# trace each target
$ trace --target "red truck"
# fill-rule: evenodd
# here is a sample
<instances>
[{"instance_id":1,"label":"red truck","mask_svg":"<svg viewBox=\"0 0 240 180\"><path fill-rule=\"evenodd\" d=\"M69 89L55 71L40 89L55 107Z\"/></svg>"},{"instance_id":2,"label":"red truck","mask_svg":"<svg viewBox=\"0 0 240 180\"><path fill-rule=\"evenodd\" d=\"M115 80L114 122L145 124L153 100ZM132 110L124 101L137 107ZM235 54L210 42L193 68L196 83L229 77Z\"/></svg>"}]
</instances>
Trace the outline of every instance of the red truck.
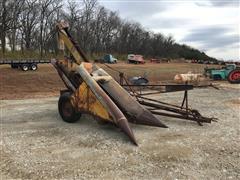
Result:
<instances>
[{"instance_id":1,"label":"red truck","mask_svg":"<svg viewBox=\"0 0 240 180\"><path fill-rule=\"evenodd\" d=\"M142 55L138 55L130 54L128 56L128 63L137 64L144 64L145 62L145 60L144 60Z\"/></svg>"}]
</instances>

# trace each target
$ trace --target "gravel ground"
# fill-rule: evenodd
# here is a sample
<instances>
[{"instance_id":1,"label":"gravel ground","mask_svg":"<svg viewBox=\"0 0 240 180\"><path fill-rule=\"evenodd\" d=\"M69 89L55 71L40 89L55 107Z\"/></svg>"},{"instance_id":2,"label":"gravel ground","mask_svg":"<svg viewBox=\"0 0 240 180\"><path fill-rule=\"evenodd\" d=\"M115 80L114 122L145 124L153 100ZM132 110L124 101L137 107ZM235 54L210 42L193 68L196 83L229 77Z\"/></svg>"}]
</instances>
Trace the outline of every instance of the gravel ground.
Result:
<instances>
[{"instance_id":1,"label":"gravel ground","mask_svg":"<svg viewBox=\"0 0 240 180\"><path fill-rule=\"evenodd\" d=\"M132 125L133 130L140 146L137 147L131 144L128 139L121 131L110 125L100 125L89 116L85 115L76 124L68 124L62 121L57 110L57 97L49 98L17 100L0 100L1 130L1 160L0 171L2 179L14 179L18 178L25 179L71 179L76 178L87 179L91 178L98 179L240 179L240 127L239 123L240 117L240 98L239 85L231 85L238 88L233 88L224 86L219 90L211 88L203 89L196 89L190 92L189 100L192 107L200 110L203 115L211 117L212 116L219 118L219 122L210 124L205 124L202 128L195 123L158 116L163 121L171 128L165 129L152 127ZM168 94L161 94L158 98L172 102L180 102L183 93L172 93Z\"/></svg>"}]
</instances>

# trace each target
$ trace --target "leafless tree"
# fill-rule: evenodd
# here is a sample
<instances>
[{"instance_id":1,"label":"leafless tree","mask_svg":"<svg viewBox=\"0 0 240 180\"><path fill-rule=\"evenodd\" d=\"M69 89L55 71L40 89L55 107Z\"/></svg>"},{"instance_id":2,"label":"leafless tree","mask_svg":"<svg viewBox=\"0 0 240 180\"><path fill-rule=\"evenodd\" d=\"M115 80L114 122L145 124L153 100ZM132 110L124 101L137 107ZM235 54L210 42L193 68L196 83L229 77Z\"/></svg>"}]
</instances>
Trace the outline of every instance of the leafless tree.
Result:
<instances>
[{"instance_id":1,"label":"leafless tree","mask_svg":"<svg viewBox=\"0 0 240 180\"><path fill-rule=\"evenodd\" d=\"M62 6L62 1L60 0L41 0L39 4L40 10L40 25L39 23L40 29L39 44L40 48L40 52L41 58L43 55L44 45L48 39L52 32L50 30L49 25L54 25L49 23L53 18L55 12L56 13Z\"/></svg>"},{"instance_id":2,"label":"leafless tree","mask_svg":"<svg viewBox=\"0 0 240 180\"><path fill-rule=\"evenodd\" d=\"M9 14L10 18L11 16L11 21L9 23L9 31L7 33L8 38L10 47L12 51L15 51L17 36L18 33L17 32L20 27L20 21L19 23L20 18L20 14L23 9L24 1L26 0L15 0L11 7Z\"/></svg>"},{"instance_id":3,"label":"leafless tree","mask_svg":"<svg viewBox=\"0 0 240 180\"><path fill-rule=\"evenodd\" d=\"M6 40L7 32L11 29L11 25L13 18L13 17L10 10L12 9L14 5L14 1L10 0L1 0L0 3L0 25L1 45L2 53L5 54L6 46Z\"/></svg>"},{"instance_id":4,"label":"leafless tree","mask_svg":"<svg viewBox=\"0 0 240 180\"><path fill-rule=\"evenodd\" d=\"M52 52L58 53L57 42L55 34L55 24L62 18L68 21L70 26L70 31L78 43L83 49L91 54L113 53L124 54L134 53L154 57L180 57L200 59L205 59L209 58L206 54L190 47L185 45L180 45L175 42L172 36L167 37L160 33L154 33L144 28L138 22L127 21L120 18L117 12L113 12L98 4L97 0L81 0L83 1L65 0L0 0L0 30L1 50L4 55L6 48L6 44L8 41L12 51L15 51L16 47L21 47L22 52L30 50L38 52L42 56L47 53Z\"/></svg>"},{"instance_id":5,"label":"leafless tree","mask_svg":"<svg viewBox=\"0 0 240 180\"><path fill-rule=\"evenodd\" d=\"M40 14L38 10L39 4L38 5L38 0L25 0L25 1L22 13L20 15L20 29L22 37L22 49L23 47L23 43L25 44L25 48L28 50L29 50L34 47L32 43L34 38L34 36L32 35L36 34L38 23L40 16Z\"/></svg>"}]
</instances>

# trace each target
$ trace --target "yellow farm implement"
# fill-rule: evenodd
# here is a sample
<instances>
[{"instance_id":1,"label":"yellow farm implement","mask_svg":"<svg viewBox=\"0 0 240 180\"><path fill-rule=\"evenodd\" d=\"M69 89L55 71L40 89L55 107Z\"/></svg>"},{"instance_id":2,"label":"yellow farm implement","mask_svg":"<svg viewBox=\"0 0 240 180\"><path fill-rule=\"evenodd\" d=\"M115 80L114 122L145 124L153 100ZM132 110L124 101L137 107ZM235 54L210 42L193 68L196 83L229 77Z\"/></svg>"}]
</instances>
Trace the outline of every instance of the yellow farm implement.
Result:
<instances>
[{"instance_id":1,"label":"yellow farm implement","mask_svg":"<svg viewBox=\"0 0 240 180\"><path fill-rule=\"evenodd\" d=\"M113 123L125 133L133 143L137 145L137 143L132 130L129 124L129 122L133 123L167 128L167 126L161 122L153 114L153 113L157 114L156 108L166 108L164 109L167 110L166 104L160 106L158 101L153 103L139 94L138 95L128 92L124 86L119 84L105 71L95 64L90 63L83 52L75 42L68 31L68 24L62 22L57 24L57 29L59 41L62 48L67 48L71 55L70 57L66 57L62 60L52 60L52 63L57 70L60 76L67 88L67 90L61 91L61 95L58 104L59 112L63 120L71 123L76 121L80 118L82 113L88 113L96 117L100 121ZM180 114L175 117L185 119L195 120L199 122L211 122L212 118L205 118L201 116L197 116L196 114L192 115L190 109L178 108L175 107L170 110ZM191 86L183 85L183 89L191 89ZM175 87L175 90L181 89L181 85ZM169 116L169 114L160 114L160 115ZM156 109L149 109L148 106L155 108Z\"/></svg>"}]
</instances>

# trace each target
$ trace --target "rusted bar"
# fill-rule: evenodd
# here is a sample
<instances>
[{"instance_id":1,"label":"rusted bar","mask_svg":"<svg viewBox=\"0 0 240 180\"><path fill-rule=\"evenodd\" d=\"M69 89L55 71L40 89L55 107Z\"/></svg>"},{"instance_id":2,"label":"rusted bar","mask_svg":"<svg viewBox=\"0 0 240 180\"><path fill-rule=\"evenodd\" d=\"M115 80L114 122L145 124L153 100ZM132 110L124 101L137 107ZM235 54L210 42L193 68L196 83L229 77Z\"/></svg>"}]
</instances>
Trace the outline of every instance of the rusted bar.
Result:
<instances>
[{"instance_id":1,"label":"rusted bar","mask_svg":"<svg viewBox=\"0 0 240 180\"><path fill-rule=\"evenodd\" d=\"M123 80L124 75L125 74L121 72L120 74L119 72L119 79L120 77L119 81L121 86L123 86L123 82L124 78Z\"/></svg>"},{"instance_id":2,"label":"rusted bar","mask_svg":"<svg viewBox=\"0 0 240 180\"><path fill-rule=\"evenodd\" d=\"M51 60L51 64L55 67L60 77L64 83L67 88L73 92L77 89L76 88L69 79L66 75L64 71L62 71L62 69L57 65L56 60Z\"/></svg>"},{"instance_id":3,"label":"rusted bar","mask_svg":"<svg viewBox=\"0 0 240 180\"><path fill-rule=\"evenodd\" d=\"M158 100L145 97L139 96L138 95L139 99L149 100L148 101L156 102L156 103L165 105L177 108L182 110L183 109L187 109L183 107L183 108L180 106L173 104L171 104L164 102Z\"/></svg>"},{"instance_id":4,"label":"rusted bar","mask_svg":"<svg viewBox=\"0 0 240 180\"><path fill-rule=\"evenodd\" d=\"M179 106L178 108L170 107L162 105L149 102L144 101L140 101L140 104L150 107L150 108L147 109L149 110L154 114L171 117L182 119L190 120L195 121L200 125L202 125L201 123L205 122L207 123L211 123L211 121L216 121L216 119L215 118L211 118L203 117L197 110L193 110L189 109L187 111L186 107L185 110L179 109ZM159 112L158 110L168 111L169 112L173 112L171 113ZM174 113L176 114L173 114Z\"/></svg>"},{"instance_id":5,"label":"rusted bar","mask_svg":"<svg viewBox=\"0 0 240 180\"><path fill-rule=\"evenodd\" d=\"M199 117L197 118L193 116L186 116L174 114L167 113L155 111L153 110L149 110L154 114L165 116L176 118L187 120L188 120L205 123L211 123L212 119L213 118Z\"/></svg>"},{"instance_id":6,"label":"rusted bar","mask_svg":"<svg viewBox=\"0 0 240 180\"><path fill-rule=\"evenodd\" d=\"M127 87L131 89L131 88L135 87L138 88L142 88L138 91L142 91L141 90L148 87L149 89L154 90L159 92L155 92L139 93L142 95L149 95L161 93L165 93L181 91L192 90L193 88L193 86L191 85L165 85L167 84L161 85L130 85L126 84L121 86L126 87ZM164 89L159 89L163 87L164 87Z\"/></svg>"},{"instance_id":7,"label":"rusted bar","mask_svg":"<svg viewBox=\"0 0 240 180\"><path fill-rule=\"evenodd\" d=\"M186 99L185 104L186 102L186 111L188 112L189 111L188 106L188 91L185 91Z\"/></svg>"},{"instance_id":8,"label":"rusted bar","mask_svg":"<svg viewBox=\"0 0 240 180\"><path fill-rule=\"evenodd\" d=\"M187 115L187 112L183 110L174 108L173 107L169 107L162 105L156 104L149 102L143 101L139 101L140 104L151 107L155 107L159 109L168 111L184 115Z\"/></svg>"}]
</instances>

